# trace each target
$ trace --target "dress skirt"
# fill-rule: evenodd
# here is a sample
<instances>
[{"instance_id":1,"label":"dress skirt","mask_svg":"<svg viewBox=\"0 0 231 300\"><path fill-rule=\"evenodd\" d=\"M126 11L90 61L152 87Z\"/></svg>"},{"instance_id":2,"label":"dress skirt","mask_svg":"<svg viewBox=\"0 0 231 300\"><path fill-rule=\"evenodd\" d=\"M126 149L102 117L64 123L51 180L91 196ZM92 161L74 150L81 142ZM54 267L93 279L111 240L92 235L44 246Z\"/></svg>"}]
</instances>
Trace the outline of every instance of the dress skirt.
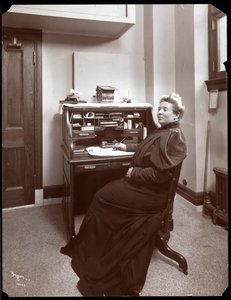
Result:
<instances>
[{"instance_id":1,"label":"dress skirt","mask_svg":"<svg viewBox=\"0 0 231 300\"><path fill-rule=\"evenodd\" d=\"M142 289L144 284L155 243L155 237L161 222L161 213L166 204L166 194L168 190L168 183L145 186L140 185L129 182L125 177L109 182L95 194L91 204L83 220L78 233L65 247L61 248L61 253L68 255L72 258L71 265L80 280L78 284L81 292L84 296L113 296L128 295L130 290L139 293Z\"/></svg>"}]
</instances>

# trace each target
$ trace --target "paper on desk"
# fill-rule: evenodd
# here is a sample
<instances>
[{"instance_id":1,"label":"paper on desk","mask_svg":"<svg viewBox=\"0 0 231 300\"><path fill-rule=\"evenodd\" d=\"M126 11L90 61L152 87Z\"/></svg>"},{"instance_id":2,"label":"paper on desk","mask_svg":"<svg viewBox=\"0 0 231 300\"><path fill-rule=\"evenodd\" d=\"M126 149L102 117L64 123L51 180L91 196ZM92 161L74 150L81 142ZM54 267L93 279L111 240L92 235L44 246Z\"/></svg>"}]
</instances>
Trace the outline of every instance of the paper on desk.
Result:
<instances>
[{"instance_id":1,"label":"paper on desk","mask_svg":"<svg viewBox=\"0 0 231 300\"><path fill-rule=\"evenodd\" d=\"M113 148L102 148L98 146L93 146L91 147L87 147L86 149L90 155L95 156L127 156L132 155L135 153L133 152L129 152L118 150L113 150Z\"/></svg>"}]
</instances>

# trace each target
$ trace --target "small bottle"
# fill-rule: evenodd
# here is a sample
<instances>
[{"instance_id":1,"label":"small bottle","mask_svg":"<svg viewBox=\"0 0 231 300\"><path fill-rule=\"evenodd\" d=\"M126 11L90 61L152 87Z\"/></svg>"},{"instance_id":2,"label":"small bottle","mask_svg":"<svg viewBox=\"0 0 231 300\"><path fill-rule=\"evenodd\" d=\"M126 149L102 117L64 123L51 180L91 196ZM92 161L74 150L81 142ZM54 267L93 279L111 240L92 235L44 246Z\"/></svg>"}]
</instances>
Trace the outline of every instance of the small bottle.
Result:
<instances>
[{"instance_id":1,"label":"small bottle","mask_svg":"<svg viewBox=\"0 0 231 300\"><path fill-rule=\"evenodd\" d=\"M132 129L132 120L130 119L128 119L128 129Z\"/></svg>"},{"instance_id":2,"label":"small bottle","mask_svg":"<svg viewBox=\"0 0 231 300\"><path fill-rule=\"evenodd\" d=\"M107 143L107 141L102 141L101 143L101 147L104 148L106 147Z\"/></svg>"}]
</instances>

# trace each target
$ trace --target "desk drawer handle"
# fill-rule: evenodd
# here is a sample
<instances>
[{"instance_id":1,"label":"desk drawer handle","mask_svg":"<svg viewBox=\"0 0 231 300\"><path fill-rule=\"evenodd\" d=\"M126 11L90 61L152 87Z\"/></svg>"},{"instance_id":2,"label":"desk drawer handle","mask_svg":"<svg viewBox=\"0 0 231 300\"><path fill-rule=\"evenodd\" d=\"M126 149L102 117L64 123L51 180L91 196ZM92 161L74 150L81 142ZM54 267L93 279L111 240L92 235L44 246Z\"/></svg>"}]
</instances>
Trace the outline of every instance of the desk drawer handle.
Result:
<instances>
[{"instance_id":1,"label":"desk drawer handle","mask_svg":"<svg viewBox=\"0 0 231 300\"><path fill-rule=\"evenodd\" d=\"M136 134L140 132L138 130L134 131L135 130L132 131L131 129L130 134Z\"/></svg>"},{"instance_id":2,"label":"desk drawer handle","mask_svg":"<svg viewBox=\"0 0 231 300\"><path fill-rule=\"evenodd\" d=\"M126 162L122 163L122 166L130 166L131 163L129 162Z\"/></svg>"},{"instance_id":3,"label":"desk drawer handle","mask_svg":"<svg viewBox=\"0 0 231 300\"><path fill-rule=\"evenodd\" d=\"M79 133L79 136L89 136L89 133Z\"/></svg>"},{"instance_id":4,"label":"desk drawer handle","mask_svg":"<svg viewBox=\"0 0 231 300\"><path fill-rule=\"evenodd\" d=\"M94 165L86 165L85 164L84 169L95 169L97 167Z\"/></svg>"}]
</instances>

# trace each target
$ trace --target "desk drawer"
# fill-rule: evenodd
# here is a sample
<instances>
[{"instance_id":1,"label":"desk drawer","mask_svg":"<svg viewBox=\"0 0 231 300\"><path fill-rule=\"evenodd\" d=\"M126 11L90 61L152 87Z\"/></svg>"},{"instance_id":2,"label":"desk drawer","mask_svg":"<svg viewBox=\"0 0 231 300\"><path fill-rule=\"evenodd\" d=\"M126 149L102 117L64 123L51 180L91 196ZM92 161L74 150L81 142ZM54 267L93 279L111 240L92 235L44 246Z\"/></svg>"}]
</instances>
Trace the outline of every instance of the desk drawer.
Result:
<instances>
[{"instance_id":1,"label":"desk drawer","mask_svg":"<svg viewBox=\"0 0 231 300\"><path fill-rule=\"evenodd\" d=\"M82 131L74 130L73 133L73 138L84 139L92 139L96 137L95 133L93 130L92 132L86 131Z\"/></svg>"},{"instance_id":2,"label":"desk drawer","mask_svg":"<svg viewBox=\"0 0 231 300\"><path fill-rule=\"evenodd\" d=\"M95 163L90 164L78 165L75 166L75 173L87 172L91 171L95 171L106 170L111 169L111 170L119 168L128 168L131 164L131 163L126 161L124 162L115 162L99 163L93 164Z\"/></svg>"}]
</instances>

